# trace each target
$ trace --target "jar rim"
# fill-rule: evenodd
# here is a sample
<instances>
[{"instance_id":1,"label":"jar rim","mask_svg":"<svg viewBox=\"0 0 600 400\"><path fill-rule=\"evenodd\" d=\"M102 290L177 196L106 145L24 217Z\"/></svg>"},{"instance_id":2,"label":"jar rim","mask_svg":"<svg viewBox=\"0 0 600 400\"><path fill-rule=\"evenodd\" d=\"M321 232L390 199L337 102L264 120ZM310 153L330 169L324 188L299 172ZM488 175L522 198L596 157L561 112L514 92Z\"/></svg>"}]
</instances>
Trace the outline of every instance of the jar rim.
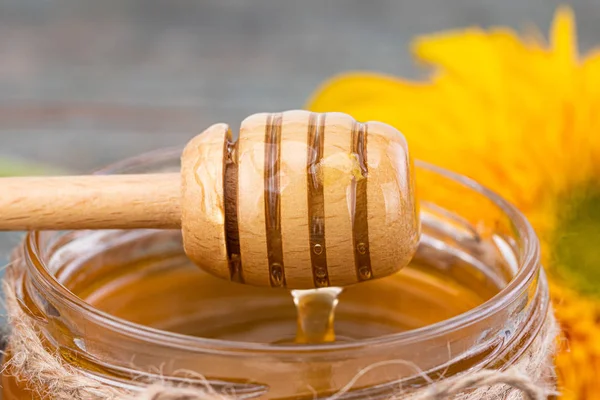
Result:
<instances>
[{"instance_id":1,"label":"jar rim","mask_svg":"<svg viewBox=\"0 0 600 400\"><path fill-rule=\"evenodd\" d=\"M95 308L75 295L56 279L40 256L39 241L40 231L29 232L24 241L27 263L41 279L46 289L66 303L69 307L86 312L88 317L123 334L132 335L150 342L165 344L166 339L172 347L200 347L204 350L212 349L221 353L232 352L246 352L303 354L315 352L342 352L367 346L391 344L400 345L409 345L414 342L426 340L465 328L507 307L526 290L539 271L540 248L538 239L530 223L522 213L506 200L488 188L467 177L423 161L415 160L415 166L437 174L481 194L494 203L510 220L523 239L518 255L519 265L513 278L494 296L483 303L465 312L448 319L407 331L372 338L362 339L356 342L332 343L315 345L307 344L288 346L197 337L158 329L131 322ZM152 161L172 160L181 154L181 148L169 148L146 153L114 163L94 173L99 174L108 174Z\"/></svg>"}]
</instances>

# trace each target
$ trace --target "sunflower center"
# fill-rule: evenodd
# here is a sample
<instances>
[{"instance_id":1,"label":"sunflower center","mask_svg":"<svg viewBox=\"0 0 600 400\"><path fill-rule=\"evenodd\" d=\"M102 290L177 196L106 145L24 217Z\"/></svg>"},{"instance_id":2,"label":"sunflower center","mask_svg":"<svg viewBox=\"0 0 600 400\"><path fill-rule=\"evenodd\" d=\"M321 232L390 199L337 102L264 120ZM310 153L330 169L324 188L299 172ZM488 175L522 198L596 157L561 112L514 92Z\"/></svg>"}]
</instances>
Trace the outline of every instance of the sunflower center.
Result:
<instances>
[{"instance_id":1,"label":"sunflower center","mask_svg":"<svg viewBox=\"0 0 600 400\"><path fill-rule=\"evenodd\" d=\"M581 293L600 297L600 187L595 185L569 196L564 200L558 226L554 236L553 248L555 272Z\"/></svg>"}]
</instances>

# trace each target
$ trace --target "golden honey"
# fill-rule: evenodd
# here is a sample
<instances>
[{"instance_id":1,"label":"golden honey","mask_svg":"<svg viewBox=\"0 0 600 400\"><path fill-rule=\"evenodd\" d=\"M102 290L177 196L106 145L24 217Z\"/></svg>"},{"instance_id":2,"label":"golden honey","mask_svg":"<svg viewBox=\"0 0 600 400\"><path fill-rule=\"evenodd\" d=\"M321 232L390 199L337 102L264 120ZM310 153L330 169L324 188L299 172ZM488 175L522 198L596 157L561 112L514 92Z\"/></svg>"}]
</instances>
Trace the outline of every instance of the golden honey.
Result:
<instances>
[{"instance_id":1,"label":"golden honey","mask_svg":"<svg viewBox=\"0 0 600 400\"><path fill-rule=\"evenodd\" d=\"M458 277L443 274L434 267L415 263L395 275L349 287L342 291L335 314L327 312L336 297L331 288L319 289L303 295L296 306L289 291L255 287L228 282L205 273L189 262L182 253L144 259L130 263L118 264L115 258L128 247L124 246L111 252L100 253L79 266L76 273L61 271L63 284L80 298L98 310L131 322L164 331L204 338L293 346L297 343L340 342L354 342L369 338L376 338L426 326L448 319L476 307L496 294L499 289L483 277L474 275ZM28 399L32 396L13 382L4 381L10 391L4 399ZM334 327L334 330L322 330L323 326ZM151 243L156 239L145 239Z\"/></svg>"}]
</instances>

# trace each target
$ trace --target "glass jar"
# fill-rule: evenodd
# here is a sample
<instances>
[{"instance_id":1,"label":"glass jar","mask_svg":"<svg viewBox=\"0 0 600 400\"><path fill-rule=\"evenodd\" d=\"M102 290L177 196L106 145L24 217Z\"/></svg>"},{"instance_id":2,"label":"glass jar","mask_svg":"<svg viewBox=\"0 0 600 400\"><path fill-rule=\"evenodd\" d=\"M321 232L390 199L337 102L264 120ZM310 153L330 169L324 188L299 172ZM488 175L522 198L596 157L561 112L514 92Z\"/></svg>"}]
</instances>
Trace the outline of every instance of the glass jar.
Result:
<instances>
[{"instance_id":1,"label":"glass jar","mask_svg":"<svg viewBox=\"0 0 600 400\"><path fill-rule=\"evenodd\" d=\"M272 319L294 318L289 294L279 290L252 288L211 278L185 260L178 231L141 230L29 232L15 258L19 273L15 288L22 312L31 317L48 352L57 355L80 372L107 385L135 391L148 382L159 381L176 384L184 379L203 388L207 381L218 391L234 392L242 398L316 398L336 392L355 379L352 389L339 398L385 398L399 388L419 388L443 377L486 368L506 369L520 360L537 337L549 311L548 284L539 262L538 240L523 215L492 192L466 178L424 163L415 163L423 234L415 260L423 269L407 269L402 278L392 277L348 289L348 301L340 299L340 324L356 337L322 345L289 345L252 341L252 334L273 328ZM179 170L179 149L150 154L115 165L99 173L140 173ZM9 368L3 372L4 400L40 398ZM412 294L410 282L425 270L442 278L422 285L431 292ZM405 328L394 333L368 321L377 313ZM227 336L218 331L242 311L245 329L241 334L229 326ZM204 293L204 303L191 295L194 286ZM448 311L448 303L464 297L465 301ZM359 317L345 322L343 313ZM9 343L7 359L12 357ZM452 275L452 282L443 279Z\"/></svg>"}]
</instances>

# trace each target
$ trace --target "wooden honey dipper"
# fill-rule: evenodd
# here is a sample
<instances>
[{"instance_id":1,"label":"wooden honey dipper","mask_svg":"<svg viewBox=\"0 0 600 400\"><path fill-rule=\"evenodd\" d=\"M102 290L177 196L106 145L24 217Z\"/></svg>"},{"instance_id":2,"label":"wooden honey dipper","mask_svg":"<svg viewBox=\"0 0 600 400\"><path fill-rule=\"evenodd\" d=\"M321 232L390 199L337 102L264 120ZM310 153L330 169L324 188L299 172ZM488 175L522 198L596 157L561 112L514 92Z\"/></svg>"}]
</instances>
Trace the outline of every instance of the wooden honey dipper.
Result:
<instances>
[{"instance_id":1,"label":"wooden honey dipper","mask_svg":"<svg viewBox=\"0 0 600 400\"><path fill-rule=\"evenodd\" d=\"M246 118L241 125L238 142L233 142L230 128L225 124L215 124L189 142L183 151L181 173L165 173L130 175L102 175L51 177L0 178L0 230L126 229L143 228L181 229L185 251L189 258L201 268L218 277L252 285L301 289L330 286L343 286L392 274L407 265L416 250L420 229L414 192L412 166L404 137L394 128L379 122L358 123L350 116L339 113L318 114L299 110L273 114L261 113Z\"/></svg>"}]
</instances>

